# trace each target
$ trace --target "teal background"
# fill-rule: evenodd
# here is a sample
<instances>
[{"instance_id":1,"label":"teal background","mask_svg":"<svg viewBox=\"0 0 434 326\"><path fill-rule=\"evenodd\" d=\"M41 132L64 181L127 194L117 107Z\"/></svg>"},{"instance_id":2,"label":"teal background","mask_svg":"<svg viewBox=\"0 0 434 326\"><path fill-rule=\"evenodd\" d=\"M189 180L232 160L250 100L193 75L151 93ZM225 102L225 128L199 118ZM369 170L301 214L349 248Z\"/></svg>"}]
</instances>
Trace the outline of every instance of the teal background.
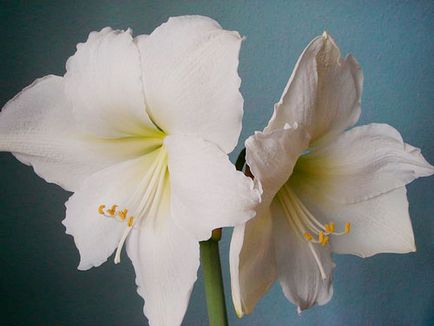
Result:
<instances>
[{"instance_id":1,"label":"teal background","mask_svg":"<svg viewBox=\"0 0 434 326\"><path fill-rule=\"evenodd\" d=\"M2 1L0 11L1 48L0 55L0 101L2 105L36 78L52 73L63 75L66 59L74 53L76 43L85 41L89 32L108 26L124 29L131 26L136 34L149 33L170 16L189 14L207 15L219 21L223 27L240 31L247 38L242 47L239 70L243 81L241 89L245 99L244 124L240 144L255 130L262 129L271 115L273 105L279 98L299 54L312 38L327 30L335 37L343 53L352 52L363 68L365 80L360 124L374 122L389 123L400 131L406 141L420 148L429 162L434 163L433 138L434 106L434 1L202 1L110 1ZM142 300L136 293L133 271L128 259L116 266L110 261L98 268L85 272L76 271L79 258L71 237L64 234L64 228L61 224L64 214L64 203L70 194L55 185L46 183L7 153L0 154L0 325L142 325L146 323L142 313ZM434 179L425 178L408 185L408 196L418 252L405 255L383 254L367 259L337 255L333 299L327 306L315 307L298 316L293 305L287 302L278 286L274 286L258 305L253 314L240 320L236 318L229 298L228 253L230 230L226 230L221 247L231 325L434 325L434 224L432 219ZM184 322L185 325L207 325L202 279L200 272ZM234 160L241 146L230 156Z\"/></svg>"}]
</instances>

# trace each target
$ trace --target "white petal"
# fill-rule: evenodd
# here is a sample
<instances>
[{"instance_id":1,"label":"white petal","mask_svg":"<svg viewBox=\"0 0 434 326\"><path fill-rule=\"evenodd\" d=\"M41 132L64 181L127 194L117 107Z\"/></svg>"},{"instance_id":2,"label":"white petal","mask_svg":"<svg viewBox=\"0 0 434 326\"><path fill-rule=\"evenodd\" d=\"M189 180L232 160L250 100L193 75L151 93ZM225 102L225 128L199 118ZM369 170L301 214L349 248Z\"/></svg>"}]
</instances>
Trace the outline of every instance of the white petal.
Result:
<instances>
[{"instance_id":1,"label":"white petal","mask_svg":"<svg viewBox=\"0 0 434 326\"><path fill-rule=\"evenodd\" d=\"M183 134L196 135L217 144L227 153L233 150L237 142L241 129L243 99L239 91L240 79L237 73L238 63L238 55L242 38L237 32L223 30L218 23L208 17L194 16L183 16L169 19L167 23L163 24L147 37L141 37L136 39L141 53L146 100L152 117L161 129L170 134Z\"/></svg>"},{"instance_id":2,"label":"white petal","mask_svg":"<svg viewBox=\"0 0 434 326\"><path fill-rule=\"evenodd\" d=\"M273 223L273 235L278 273L283 292L289 301L297 305L299 312L316 304L322 305L327 303L331 298L333 293L332 284L332 272L334 265L331 259L331 254L329 248L307 242L295 229L292 223L290 217L285 215L279 202L274 200L271 208ZM321 263L325 277L323 277L316 259Z\"/></svg>"},{"instance_id":3,"label":"white petal","mask_svg":"<svg viewBox=\"0 0 434 326\"><path fill-rule=\"evenodd\" d=\"M137 222L134 223L134 228L140 228L149 220L149 225L154 225L155 219L144 214L143 203L150 201L151 207L158 207L161 202L161 195L149 197L149 190L155 189L157 183L151 178L155 171L155 163L159 163L158 158L159 150L139 158L121 163L98 172L86 179L80 189L66 203L66 217L63 223L66 228L66 233L72 235L81 257L79 268L84 270L92 267L102 265L118 246L124 232L128 229L127 220L122 221L117 217L107 217L98 213L98 207L103 204L108 208L114 205L118 205L120 210L127 208L130 216L134 216Z\"/></svg>"},{"instance_id":4,"label":"white petal","mask_svg":"<svg viewBox=\"0 0 434 326\"><path fill-rule=\"evenodd\" d=\"M179 228L171 221L169 216L161 216L157 218L164 218L164 223L160 223L158 228L146 227L132 232L127 243L127 252L133 263L136 274L136 281L138 288L138 292L145 300L144 312L149 321L150 325L180 325L186 311L193 285L196 280L199 263L199 247L198 242L192 239L186 232Z\"/></svg>"},{"instance_id":5,"label":"white petal","mask_svg":"<svg viewBox=\"0 0 434 326\"><path fill-rule=\"evenodd\" d=\"M4 106L0 114L0 151L10 151L23 163L34 167L36 173L47 181L55 183L68 190L74 191L78 190L80 184L86 177L110 164L114 160L104 159L86 147L76 130L71 107L67 102L64 92L64 80L60 77L51 75L37 80L31 85L26 88Z\"/></svg>"},{"instance_id":6,"label":"white petal","mask_svg":"<svg viewBox=\"0 0 434 326\"><path fill-rule=\"evenodd\" d=\"M280 100L276 105L274 114L269 124L265 130L267 131L283 127L285 123L298 122L304 124L314 141L326 135L330 136L341 132L356 123L360 115L360 99L362 91L363 76L360 67L354 58L350 55L342 60L339 50L331 36L326 33L316 38L309 44L300 57L291 76Z\"/></svg>"},{"instance_id":7,"label":"white petal","mask_svg":"<svg viewBox=\"0 0 434 326\"><path fill-rule=\"evenodd\" d=\"M380 253L406 253L416 251L414 239L408 208L408 204L405 187L401 187L368 200L352 204L341 204L334 202L323 201L318 203L302 193L300 194L306 201L306 205L315 215L320 220L324 223L335 222L337 231L340 231L346 223L351 223L351 230L348 234L341 236L332 236L330 240L331 245L334 252L344 254L353 254L362 257L368 257Z\"/></svg>"},{"instance_id":8,"label":"white petal","mask_svg":"<svg viewBox=\"0 0 434 326\"><path fill-rule=\"evenodd\" d=\"M276 278L276 267L273 244L272 233L272 222L269 213L258 215L245 224L235 227L232 236L230 247L230 262L231 282L232 298L237 315L240 319L244 314L248 314L252 312L258 300L264 295L274 282Z\"/></svg>"},{"instance_id":9,"label":"white petal","mask_svg":"<svg viewBox=\"0 0 434 326\"><path fill-rule=\"evenodd\" d=\"M246 162L255 178L255 182L259 182L264 192L262 200L269 203L280 188L288 179L298 158L306 148L309 141L309 137L306 133L304 127L295 125L292 127L275 130L271 132L257 132L246 140Z\"/></svg>"},{"instance_id":10,"label":"white petal","mask_svg":"<svg viewBox=\"0 0 434 326\"><path fill-rule=\"evenodd\" d=\"M188 233L176 226L171 217L170 196L170 186L165 186L161 194L160 203L152 212L145 222L132 230L127 241L127 252L134 265L136 276L136 282L138 286L138 292L145 300L144 312L149 320L150 325L180 325L187 308L193 285L197 277L197 272L199 265L199 244Z\"/></svg>"},{"instance_id":11,"label":"white petal","mask_svg":"<svg viewBox=\"0 0 434 326\"><path fill-rule=\"evenodd\" d=\"M365 126L357 127L346 132L327 145L313 150L299 160L291 178L291 183L318 200L325 196L329 200L341 203L353 203L360 202L401 187L419 177L433 175L434 168L425 160L418 149L404 143L398 131L386 124L371 124Z\"/></svg>"},{"instance_id":12,"label":"white petal","mask_svg":"<svg viewBox=\"0 0 434 326\"><path fill-rule=\"evenodd\" d=\"M67 62L67 71L65 75L66 93L74 108L74 115L83 129L90 134L111 138L125 137L132 135L147 135L158 131L150 120L146 112L141 75L139 52L136 45L131 36L131 29L125 32L112 30L109 28L105 28L99 32L91 32L86 43L77 44L77 51Z\"/></svg>"},{"instance_id":13,"label":"white petal","mask_svg":"<svg viewBox=\"0 0 434 326\"><path fill-rule=\"evenodd\" d=\"M165 138L169 159L169 167L173 216L174 221L186 230L194 234L198 241L210 239L212 229L220 227L239 225L254 216L254 209L259 200L259 192L254 189L253 181L235 169L225 153L212 143L195 137L194 136L169 136Z\"/></svg>"}]
</instances>

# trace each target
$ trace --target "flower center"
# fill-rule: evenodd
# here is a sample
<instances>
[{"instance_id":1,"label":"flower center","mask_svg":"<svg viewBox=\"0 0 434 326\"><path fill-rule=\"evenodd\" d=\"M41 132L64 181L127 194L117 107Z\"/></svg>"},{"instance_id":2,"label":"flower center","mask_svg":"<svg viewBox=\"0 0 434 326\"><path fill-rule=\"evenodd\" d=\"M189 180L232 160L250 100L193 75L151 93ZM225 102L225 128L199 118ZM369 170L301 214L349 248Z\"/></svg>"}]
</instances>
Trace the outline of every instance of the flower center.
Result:
<instances>
[{"instance_id":1,"label":"flower center","mask_svg":"<svg viewBox=\"0 0 434 326\"><path fill-rule=\"evenodd\" d=\"M155 155L146 171L145 175L142 180L138 180L136 191L129 196L125 206L130 208L119 209L119 205L114 204L108 209L105 204L98 205L98 213L103 216L114 220L121 223L126 223L126 226L117 248L114 260L115 264L119 263L123 246L132 229L138 227L144 223L144 219L151 223L157 216L160 206L164 198L164 191L168 189L168 172L167 151L163 145L151 155ZM129 212L133 208L136 217L132 216Z\"/></svg>"},{"instance_id":2,"label":"flower center","mask_svg":"<svg viewBox=\"0 0 434 326\"><path fill-rule=\"evenodd\" d=\"M350 223L346 223L342 232L335 232L335 223L331 222L327 224L324 224L319 221L313 216L291 188L285 183L276 195L282 205L285 214L289 223L296 232L296 234L306 241L314 257L323 278L325 279L326 277L322 264L312 244L317 244L323 246L328 246L331 236L341 236L350 232L351 227Z\"/></svg>"}]
</instances>

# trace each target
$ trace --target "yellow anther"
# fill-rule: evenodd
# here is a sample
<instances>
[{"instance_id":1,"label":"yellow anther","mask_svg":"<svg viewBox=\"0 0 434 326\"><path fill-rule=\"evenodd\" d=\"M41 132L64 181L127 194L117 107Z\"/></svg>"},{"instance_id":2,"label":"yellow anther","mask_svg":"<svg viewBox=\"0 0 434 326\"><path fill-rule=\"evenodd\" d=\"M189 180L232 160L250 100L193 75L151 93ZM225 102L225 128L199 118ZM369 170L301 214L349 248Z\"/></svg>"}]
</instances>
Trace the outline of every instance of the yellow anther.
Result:
<instances>
[{"instance_id":1,"label":"yellow anther","mask_svg":"<svg viewBox=\"0 0 434 326\"><path fill-rule=\"evenodd\" d=\"M110 216L114 216L116 213L116 208L119 206L117 205L111 205L113 206L109 209L108 209L106 213Z\"/></svg>"},{"instance_id":2,"label":"yellow anther","mask_svg":"<svg viewBox=\"0 0 434 326\"><path fill-rule=\"evenodd\" d=\"M333 233L335 231L335 227L334 223L329 223L331 224L325 224L324 226L327 232L329 233Z\"/></svg>"},{"instance_id":3,"label":"yellow anther","mask_svg":"<svg viewBox=\"0 0 434 326\"><path fill-rule=\"evenodd\" d=\"M128 211L126 208L124 209L123 210L118 212L118 215L123 222L125 220L127 216Z\"/></svg>"},{"instance_id":4,"label":"yellow anther","mask_svg":"<svg viewBox=\"0 0 434 326\"><path fill-rule=\"evenodd\" d=\"M102 215L104 214L104 208L107 207L103 204L99 206L98 209L98 213Z\"/></svg>"},{"instance_id":5,"label":"yellow anther","mask_svg":"<svg viewBox=\"0 0 434 326\"><path fill-rule=\"evenodd\" d=\"M314 238L313 237L310 233L306 232L304 234L305 239L309 241L310 241Z\"/></svg>"},{"instance_id":6,"label":"yellow anther","mask_svg":"<svg viewBox=\"0 0 434 326\"><path fill-rule=\"evenodd\" d=\"M346 223L345 226L345 233L349 233L351 229L351 224L350 223Z\"/></svg>"},{"instance_id":7,"label":"yellow anther","mask_svg":"<svg viewBox=\"0 0 434 326\"><path fill-rule=\"evenodd\" d=\"M329 238L328 236L324 236L321 242L322 247L323 246L326 246L329 242Z\"/></svg>"},{"instance_id":8,"label":"yellow anther","mask_svg":"<svg viewBox=\"0 0 434 326\"><path fill-rule=\"evenodd\" d=\"M128 225L128 227L132 227L132 226L134 222L134 217L130 216L128 219L128 223L127 221Z\"/></svg>"},{"instance_id":9,"label":"yellow anther","mask_svg":"<svg viewBox=\"0 0 434 326\"><path fill-rule=\"evenodd\" d=\"M325 235L324 236L324 232L321 231L319 234L319 239L318 239L321 244L323 243Z\"/></svg>"}]
</instances>

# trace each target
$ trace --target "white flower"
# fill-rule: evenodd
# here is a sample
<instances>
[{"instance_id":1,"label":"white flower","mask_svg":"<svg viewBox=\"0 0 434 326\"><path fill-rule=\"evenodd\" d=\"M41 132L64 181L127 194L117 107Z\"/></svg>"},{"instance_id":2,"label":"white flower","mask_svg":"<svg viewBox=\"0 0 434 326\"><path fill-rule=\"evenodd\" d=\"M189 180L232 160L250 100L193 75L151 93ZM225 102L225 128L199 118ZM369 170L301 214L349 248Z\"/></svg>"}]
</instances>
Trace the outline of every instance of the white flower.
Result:
<instances>
[{"instance_id":1,"label":"white flower","mask_svg":"<svg viewBox=\"0 0 434 326\"><path fill-rule=\"evenodd\" d=\"M346 253L366 257L379 253L406 253L416 250L409 216L405 185L416 178L433 174L433 167L425 161L418 149L404 143L398 131L385 124L371 124L344 131L356 123L359 118L363 76L359 66L352 56L342 59L334 40L326 33L311 42L301 56L267 127L246 140L246 159L257 184L263 191L262 202L257 211L257 216L243 225L235 228L231 244L231 272L233 301L238 315L250 313L258 300L275 281L279 280L285 296L302 310L314 305L327 303L332 295L332 271L334 266L330 253Z\"/></svg>"},{"instance_id":2,"label":"white flower","mask_svg":"<svg viewBox=\"0 0 434 326\"><path fill-rule=\"evenodd\" d=\"M241 39L238 33L224 30L213 19L197 16L184 16L170 19L151 34L133 38L130 31L115 31L109 28L90 34L86 43L77 45L77 52L67 61L65 77L47 76L36 81L7 103L0 115L0 150L10 151L22 162L33 166L38 175L74 193L66 204L65 231L73 236L81 257L79 269L84 270L101 265L116 250L115 262L119 262L124 242L135 269L139 294L145 299L144 311L152 325L179 325L185 313L199 264L199 241L208 239L213 228L243 223L254 215L254 205L260 199L252 181L236 170L226 156L236 145L241 128L243 99L239 91L240 79L237 73L239 51Z\"/></svg>"}]
</instances>

